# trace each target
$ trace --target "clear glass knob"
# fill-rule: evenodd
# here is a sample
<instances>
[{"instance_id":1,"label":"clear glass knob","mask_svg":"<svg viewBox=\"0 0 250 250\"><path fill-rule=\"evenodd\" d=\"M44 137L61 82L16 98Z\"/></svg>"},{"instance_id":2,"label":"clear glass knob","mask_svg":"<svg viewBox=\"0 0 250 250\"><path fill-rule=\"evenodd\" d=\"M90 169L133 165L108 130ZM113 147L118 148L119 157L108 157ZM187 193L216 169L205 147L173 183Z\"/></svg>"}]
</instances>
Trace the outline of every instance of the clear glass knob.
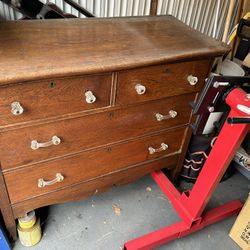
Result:
<instances>
[{"instance_id":1,"label":"clear glass knob","mask_svg":"<svg viewBox=\"0 0 250 250\"><path fill-rule=\"evenodd\" d=\"M190 74L187 78L187 79L191 86L192 85L193 86L197 84L198 82L198 77L191 75Z\"/></svg>"},{"instance_id":2,"label":"clear glass knob","mask_svg":"<svg viewBox=\"0 0 250 250\"><path fill-rule=\"evenodd\" d=\"M140 84L136 84L135 87L135 91L136 89L137 94L141 95L145 93L146 91L146 87L145 86Z\"/></svg>"},{"instance_id":3,"label":"clear glass knob","mask_svg":"<svg viewBox=\"0 0 250 250\"><path fill-rule=\"evenodd\" d=\"M88 103L94 103L96 101L96 97L95 96L92 92L92 91L89 90L85 92L85 96L87 104Z\"/></svg>"},{"instance_id":4,"label":"clear glass knob","mask_svg":"<svg viewBox=\"0 0 250 250\"><path fill-rule=\"evenodd\" d=\"M21 115L24 111L24 110L20 103L16 101L16 102L11 103L11 112L12 114L18 116L16 115Z\"/></svg>"}]
</instances>

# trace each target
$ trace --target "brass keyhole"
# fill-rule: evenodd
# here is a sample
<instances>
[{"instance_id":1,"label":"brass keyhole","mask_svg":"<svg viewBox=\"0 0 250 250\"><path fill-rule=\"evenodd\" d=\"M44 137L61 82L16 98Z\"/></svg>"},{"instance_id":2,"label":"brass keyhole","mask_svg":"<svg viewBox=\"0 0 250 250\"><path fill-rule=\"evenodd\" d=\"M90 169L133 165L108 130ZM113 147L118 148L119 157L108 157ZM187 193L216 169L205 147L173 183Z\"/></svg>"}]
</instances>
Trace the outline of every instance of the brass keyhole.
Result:
<instances>
[{"instance_id":1,"label":"brass keyhole","mask_svg":"<svg viewBox=\"0 0 250 250\"><path fill-rule=\"evenodd\" d=\"M55 81L51 81L49 84L50 89L51 88L54 88L56 85Z\"/></svg>"}]
</instances>

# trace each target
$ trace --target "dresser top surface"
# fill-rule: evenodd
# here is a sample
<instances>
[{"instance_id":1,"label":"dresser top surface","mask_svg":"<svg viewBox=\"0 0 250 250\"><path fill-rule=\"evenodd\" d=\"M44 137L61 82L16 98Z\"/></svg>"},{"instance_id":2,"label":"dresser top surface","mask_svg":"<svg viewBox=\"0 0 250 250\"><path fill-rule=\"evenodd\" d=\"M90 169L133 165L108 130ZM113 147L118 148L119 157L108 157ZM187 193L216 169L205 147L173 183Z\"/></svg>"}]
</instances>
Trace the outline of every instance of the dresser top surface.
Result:
<instances>
[{"instance_id":1,"label":"dresser top surface","mask_svg":"<svg viewBox=\"0 0 250 250\"><path fill-rule=\"evenodd\" d=\"M112 18L68 19L47 20L23 21L0 22L0 85L13 82L74 75L95 73L126 69L137 67L181 60L218 56L222 55L229 50L225 45L190 28L173 17L169 16L156 16L154 17L134 17Z\"/></svg>"}]
</instances>

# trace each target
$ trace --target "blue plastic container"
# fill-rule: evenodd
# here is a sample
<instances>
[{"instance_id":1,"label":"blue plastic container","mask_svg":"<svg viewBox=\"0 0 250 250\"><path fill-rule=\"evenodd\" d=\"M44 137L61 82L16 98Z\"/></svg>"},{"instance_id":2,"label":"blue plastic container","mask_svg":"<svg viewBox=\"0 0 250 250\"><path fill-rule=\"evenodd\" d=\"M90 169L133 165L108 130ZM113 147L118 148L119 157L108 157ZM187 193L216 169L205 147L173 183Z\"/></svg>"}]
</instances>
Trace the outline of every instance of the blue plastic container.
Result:
<instances>
[{"instance_id":1,"label":"blue plastic container","mask_svg":"<svg viewBox=\"0 0 250 250\"><path fill-rule=\"evenodd\" d=\"M9 243L4 233L3 232L2 228L1 227L0 225L0 250L11 250Z\"/></svg>"}]
</instances>

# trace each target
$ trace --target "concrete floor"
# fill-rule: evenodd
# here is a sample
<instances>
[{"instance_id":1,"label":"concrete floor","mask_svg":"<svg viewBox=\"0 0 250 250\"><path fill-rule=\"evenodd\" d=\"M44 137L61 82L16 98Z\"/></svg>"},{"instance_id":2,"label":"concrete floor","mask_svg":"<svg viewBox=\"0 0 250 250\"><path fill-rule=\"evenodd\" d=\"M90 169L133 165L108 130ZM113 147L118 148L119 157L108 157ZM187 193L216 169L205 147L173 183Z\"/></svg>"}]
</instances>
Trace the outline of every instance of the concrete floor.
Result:
<instances>
[{"instance_id":1,"label":"concrete floor","mask_svg":"<svg viewBox=\"0 0 250 250\"><path fill-rule=\"evenodd\" d=\"M142 179L134 183L124 186L114 188L110 191L102 194L98 194L82 201L50 206L47 220L45 221L43 238L40 243L30 249L35 250L117 250L122 249L124 243L129 240L178 221L179 219L175 212L171 207L170 203L148 175ZM179 239L157 249L160 250L197 250L224 249L229 250L240 249L229 237L228 233L234 222L236 217L235 216L218 223L210 226L189 236ZM220 184L211 201L208 207L212 207L234 199L245 200L250 190L250 184L248 180L239 173L235 173L230 179ZM14 250L23 250L28 248L22 246L18 240L14 245Z\"/></svg>"}]
</instances>

